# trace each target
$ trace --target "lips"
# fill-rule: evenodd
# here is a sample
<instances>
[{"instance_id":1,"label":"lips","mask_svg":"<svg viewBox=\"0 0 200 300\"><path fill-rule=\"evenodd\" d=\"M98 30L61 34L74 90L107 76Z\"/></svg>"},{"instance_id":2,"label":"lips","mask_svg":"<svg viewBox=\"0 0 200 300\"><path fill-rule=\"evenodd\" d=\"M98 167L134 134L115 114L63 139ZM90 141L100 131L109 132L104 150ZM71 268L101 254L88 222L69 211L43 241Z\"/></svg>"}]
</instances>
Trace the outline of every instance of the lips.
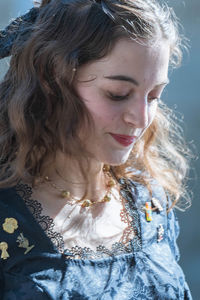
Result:
<instances>
[{"instance_id":1,"label":"lips","mask_svg":"<svg viewBox=\"0 0 200 300\"><path fill-rule=\"evenodd\" d=\"M132 144L136 139L136 136L132 136L124 135L114 134L110 133L111 136L119 143L124 146L128 146Z\"/></svg>"}]
</instances>

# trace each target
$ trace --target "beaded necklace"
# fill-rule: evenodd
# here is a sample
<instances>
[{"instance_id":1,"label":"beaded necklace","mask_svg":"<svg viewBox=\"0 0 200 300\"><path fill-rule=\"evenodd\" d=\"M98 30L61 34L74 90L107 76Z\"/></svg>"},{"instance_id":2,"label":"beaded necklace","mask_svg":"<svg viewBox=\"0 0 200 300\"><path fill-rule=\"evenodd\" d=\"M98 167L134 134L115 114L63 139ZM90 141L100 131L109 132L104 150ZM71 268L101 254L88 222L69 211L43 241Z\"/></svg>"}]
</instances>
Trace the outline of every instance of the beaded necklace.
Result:
<instances>
[{"instance_id":1,"label":"beaded necklace","mask_svg":"<svg viewBox=\"0 0 200 300\"><path fill-rule=\"evenodd\" d=\"M72 206L76 204L80 205L82 208L89 207L101 203L110 202L111 200L111 192L112 188L116 185L116 182L112 177L109 166L104 166L103 170L105 175L105 177L107 177L106 187L107 189L106 193L100 200L96 201L91 200L86 198L80 199L72 195L69 190L61 188L47 176L43 177L45 178L40 178L43 180L42 181L46 182L59 192L59 196L68 200L67 203L68 204ZM61 177L63 180L65 179Z\"/></svg>"}]
</instances>

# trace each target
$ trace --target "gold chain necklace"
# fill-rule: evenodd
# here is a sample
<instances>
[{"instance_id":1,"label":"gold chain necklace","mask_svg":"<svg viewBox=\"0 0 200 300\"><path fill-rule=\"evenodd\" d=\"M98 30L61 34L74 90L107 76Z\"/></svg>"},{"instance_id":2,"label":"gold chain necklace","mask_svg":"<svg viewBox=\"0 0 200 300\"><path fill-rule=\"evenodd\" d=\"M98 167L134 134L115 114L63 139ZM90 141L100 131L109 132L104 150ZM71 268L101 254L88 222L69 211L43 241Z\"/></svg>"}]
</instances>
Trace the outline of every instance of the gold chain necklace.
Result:
<instances>
[{"instance_id":1,"label":"gold chain necklace","mask_svg":"<svg viewBox=\"0 0 200 300\"><path fill-rule=\"evenodd\" d=\"M104 197L97 201L91 201L93 200L82 198L84 199L79 199L73 196L68 190L61 188L55 183L47 176L46 176L43 178L42 179L49 184L55 189L58 191L59 191L59 196L68 200L67 204L72 205L79 204L82 208L89 207L90 207L96 204L101 203L110 202L111 198L111 189L116 185L116 181L112 178L112 176L110 172L110 167L106 165L105 165L103 169L105 175L109 178L106 184L107 191Z\"/></svg>"}]
</instances>

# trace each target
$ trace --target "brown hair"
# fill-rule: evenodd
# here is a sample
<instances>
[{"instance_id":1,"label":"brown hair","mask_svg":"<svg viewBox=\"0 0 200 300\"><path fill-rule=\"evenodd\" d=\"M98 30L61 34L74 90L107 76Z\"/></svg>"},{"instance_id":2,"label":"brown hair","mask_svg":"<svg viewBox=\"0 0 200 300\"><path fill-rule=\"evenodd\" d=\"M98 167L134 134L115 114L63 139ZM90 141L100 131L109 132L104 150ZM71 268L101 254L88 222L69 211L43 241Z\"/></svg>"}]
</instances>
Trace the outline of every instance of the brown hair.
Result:
<instances>
[{"instance_id":1,"label":"brown hair","mask_svg":"<svg viewBox=\"0 0 200 300\"><path fill-rule=\"evenodd\" d=\"M170 61L173 66L180 64L182 56L181 45L181 37L178 31L178 24L173 11L166 6L161 7L156 1L144 0L106 0L102 1L82 0L42 0L37 20L33 27L32 33L28 39L19 39L14 48L9 70L0 86L0 155L1 159L0 182L1 187L15 185L19 180L29 176L32 183L38 175L42 173L45 165L54 159L56 151L60 150L77 158L85 152L78 135L79 127L86 122L92 126L91 118L86 108L77 95L73 87L73 69L107 55L117 41L125 37L146 43L152 42L161 37L169 41L171 52ZM181 140L178 145L177 140L180 131L175 131L178 127L171 123L171 112L161 104L155 119L142 138L135 146L126 164L112 168L117 177L131 177L136 181L148 183L148 174L157 179L173 198L175 203L185 192L183 181L188 167L186 159L183 155L189 152ZM130 168L140 170L139 176L130 171ZM176 140L176 147L172 141Z\"/></svg>"}]
</instances>

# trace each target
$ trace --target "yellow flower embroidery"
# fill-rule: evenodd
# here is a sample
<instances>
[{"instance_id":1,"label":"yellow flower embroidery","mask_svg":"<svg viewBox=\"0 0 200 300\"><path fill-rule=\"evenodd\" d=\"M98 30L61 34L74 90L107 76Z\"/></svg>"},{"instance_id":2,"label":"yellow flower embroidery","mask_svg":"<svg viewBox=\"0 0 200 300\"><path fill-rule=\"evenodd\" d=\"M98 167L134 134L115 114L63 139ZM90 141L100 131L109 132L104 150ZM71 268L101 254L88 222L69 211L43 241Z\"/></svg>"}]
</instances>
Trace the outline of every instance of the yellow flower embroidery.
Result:
<instances>
[{"instance_id":1,"label":"yellow flower embroidery","mask_svg":"<svg viewBox=\"0 0 200 300\"><path fill-rule=\"evenodd\" d=\"M18 227L18 223L16 219L12 218L6 218L5 221L2 226L5 232L6 231L8 233L12 234Z\"/></svg>"}]
</instances>

